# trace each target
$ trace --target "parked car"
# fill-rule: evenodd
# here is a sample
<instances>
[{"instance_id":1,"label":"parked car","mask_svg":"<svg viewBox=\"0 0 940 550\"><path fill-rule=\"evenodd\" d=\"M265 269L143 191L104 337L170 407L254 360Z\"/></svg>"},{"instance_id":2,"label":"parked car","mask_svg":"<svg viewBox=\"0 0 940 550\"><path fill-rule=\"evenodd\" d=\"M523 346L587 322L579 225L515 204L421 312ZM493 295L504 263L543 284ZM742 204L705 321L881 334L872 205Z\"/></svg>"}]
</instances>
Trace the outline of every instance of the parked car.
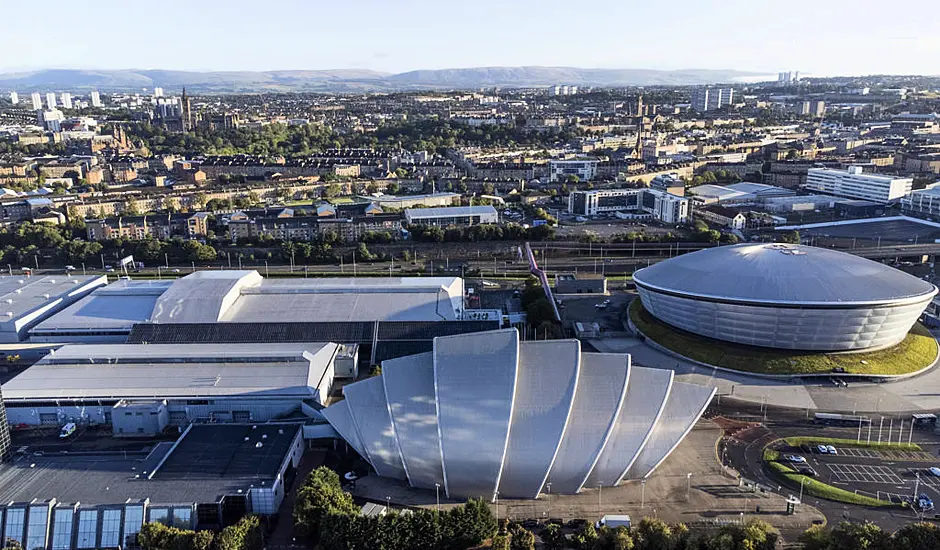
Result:
<instances>
[{"instance_id":1,"label":"parked car","mask_svg":"<svg viewBox=\"0 0 940 550\"><path fill-rule=\"evenodd\" d=\"M934 476L940 477L940 468L936 467L931 467L928 469L930 473Z\"/></svg>"},{"instance_id":2,"label":"parked car","mask_svg":"<svg viewBox=\"0 0 940 550\"><path fill-rule=\"evenodd\" d=\"M828 454L828 447L824 445L817 445L816 449L818 453L823 454Z\"/></svg>"},{"instance_id":3,"label":"parked car","mask_svg":"<svg viewBox=\"0 0 940 550\"><path fill-rule=\"evenodd\" d=\"M826 446L828 454L836 455L837 453L838 455L837 450L834 446L830 445L828 445Z\"/></svg>"},{"instance_id":4,"label":"parked car","mask_svg":"<svg viewBox=\"0 0 940 550\"><path fill-rule=\"evenodd\" d=\"M819 474L811 467L807 465L797 467L797 472L803 475L810 477L815 477Z\"/></svg>"},{"instance_id":5,"label":"parked car","mask_svg":"<svg viewBox=\"0 0 940 550\"><path fill-rule=\"evenodd\" d=\"M934 508L934 504L932 500L929 496L922 492L918 497L916 503L917 507L921 510L931 510Z\"/></svg>"},{"instance_id":6,"label":"parked car","mask_svg":"<svg viewBox=\"0 0 940 550\"><path fill-rule=\"evenodd\" d=\"M804 464L807 462L805 458L801 456L797 455L788 455L784 458L791 463Z\"/></svg>"}]
</instances>

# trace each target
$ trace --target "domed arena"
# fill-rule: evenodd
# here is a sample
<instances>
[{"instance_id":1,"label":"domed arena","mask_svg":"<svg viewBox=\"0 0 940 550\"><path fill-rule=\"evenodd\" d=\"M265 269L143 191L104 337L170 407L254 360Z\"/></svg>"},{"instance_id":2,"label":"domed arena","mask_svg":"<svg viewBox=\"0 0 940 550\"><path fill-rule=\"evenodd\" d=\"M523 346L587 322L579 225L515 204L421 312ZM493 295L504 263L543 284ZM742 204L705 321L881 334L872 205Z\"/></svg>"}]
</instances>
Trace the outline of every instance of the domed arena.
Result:
<instances>
[{"instance_id":1,"label":"domed arena","mask_svg":"<svg viewBox=\"0 0 940 550\"><path fill-rule=\"evenodd\" d=\"M780 243L761 243L716 247L676 257L637 271L634 278L643 307L657 319L676 328L698 335L734 343L780 349L818 351L852 351L885 348L901 342L938 291L933 284L880 263L835 250Z\"/></svg>"}]
</instances>

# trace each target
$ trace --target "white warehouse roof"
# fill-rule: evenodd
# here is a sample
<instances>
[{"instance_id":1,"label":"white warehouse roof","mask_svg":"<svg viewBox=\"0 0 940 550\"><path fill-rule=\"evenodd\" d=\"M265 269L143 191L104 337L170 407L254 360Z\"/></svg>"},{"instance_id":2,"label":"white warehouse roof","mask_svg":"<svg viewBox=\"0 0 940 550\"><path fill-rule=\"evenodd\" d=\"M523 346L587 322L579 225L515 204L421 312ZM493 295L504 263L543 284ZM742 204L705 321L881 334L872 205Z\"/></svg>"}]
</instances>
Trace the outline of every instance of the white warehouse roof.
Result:
<instances>
[{"instance_id":1,"label":"white warehouse roof","mask_svg":"<svg viewBox=\"0 0 940 550\"><path fill-rule=\"evenodd\" d=\"M317 397L317 388L323 388L325 378L332 378L333 361L338 345L331 343L265 345L253 344L156 344L66 345L50 354L2 386L4 400L155 398L215 396L302 396Z\"/></svg>"},{"instance_id":2,"label":"white warehouse roof","mask_svg":"<svg viewBox=\"0 0 940 550\"><path fill-rule=\"evenodd\" d=\"M106 276L64 276L0 276L0 341L18 341L20 332L46 317L83 297L94 289L107 283Z\"/></svg>"},{"instance_id":3,"label":"white warehouse roof","mask_svg":"<svg viewBox=\"0 0 940 550\"><path fill-rule=\"evenodd\" d=\"M255 270L224 270L220 271L200 271L173 281L120 281L99 290L37 326L33 332L35 336L51 337L58 333L92 332L106 330L130 330L135 323L295 322L384 321L422 321L459 320L463 307L463 279L455 277L263 279Z\"/></svg>"},{"instance_id":4,"label":"white warehouse roof","mask_svg":"<svg viewBox=\"0 0 940 550\"><path fill-rule=\"evenodd\" d=\"M474 215L487 216L497 216L497 211L493 206L485 205L479 205L476 206L442 207L433 208L405 209L406 218L410 220L415 219L428 219L444 217L457 217Z\"/></svg>"}]
</instances>

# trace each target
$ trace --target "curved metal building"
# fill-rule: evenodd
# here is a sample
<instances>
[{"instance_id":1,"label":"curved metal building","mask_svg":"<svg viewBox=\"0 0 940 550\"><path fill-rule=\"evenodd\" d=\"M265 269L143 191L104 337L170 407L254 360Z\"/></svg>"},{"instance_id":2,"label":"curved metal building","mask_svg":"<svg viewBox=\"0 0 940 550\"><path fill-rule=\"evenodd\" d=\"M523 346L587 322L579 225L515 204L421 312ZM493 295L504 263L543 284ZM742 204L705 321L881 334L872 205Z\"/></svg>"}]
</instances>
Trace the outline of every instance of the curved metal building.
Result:
<instances>
[{"instance_id":1,"label":"curved metal building","mask_svg":"<svg viewBox=\"0 0 940 550\"><path fill-rule=\"evenodd\" d=\"M715 389L674 382L672 371L632 366L628 354L582 353L578 340L520 342L516 329L435 338L432 352L384 361L382 375L344 387L345 400L324 409L323 414L340 435L382 476L407 480L411 486L424 489L443 488L449 498L535 498L548 484L555 493L578 493L583 487L614 486L626 479L645 479L670 454L701 416Z\"/></svg>"},{"instance_id":2,"label":"curved metal building","mask_svg":"<svg viewBox=\"0 0 940 550\"><path fill-rule=\"evenodd\" d=\"M827 351L862 350L891 346L902 340L938 291L933 284L882 264L853 255L828 249L777 243L727 246L707 249L673 258L636 272L634 278L644 308L661 321L694 334L742 344L785 349Z\"/></svg>"}]
</instances>

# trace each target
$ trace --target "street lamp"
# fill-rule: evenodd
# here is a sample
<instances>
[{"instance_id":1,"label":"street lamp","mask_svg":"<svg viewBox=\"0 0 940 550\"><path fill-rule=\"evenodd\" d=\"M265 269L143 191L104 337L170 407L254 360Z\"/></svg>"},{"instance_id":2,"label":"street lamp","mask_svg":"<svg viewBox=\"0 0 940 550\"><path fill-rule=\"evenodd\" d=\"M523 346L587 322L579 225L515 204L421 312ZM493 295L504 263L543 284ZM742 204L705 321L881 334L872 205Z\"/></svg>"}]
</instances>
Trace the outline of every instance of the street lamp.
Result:
<instances>
[{"instance_id":1,"label":"street lamp","mask_svg":"<svg viewBox=\"0 0 940 550\"><path fill-rule=\"evenodd\" d=\"M440 502L439 491L440 485L439 483L435 483L436 499L436 508L438 513L440 513Z\"/></svg>"},{"instance_id":2,"label":"street lamp","mask_svg":"<svg viewBox=\"0 0 940 550\"><path fill-rule=\"evenodd\" d=\"M801 477L800 491L799 495L799 499L800 503L802 503L803 489L806 478L805 477Z\"/></svg>"},{"instance_id":3,"label":"street lamp","mask_svg":"<svg viewBox=\"0 0 940 550\"><path fill-rule=\"evenodd\" d=\"M547 493L548 497L548 514L550 518L551 516L552 509L551 488L551 482L550 482L546 484Z\"/></svg>"},{"instance_id":4,"label":"street lamp","mask_svg":"<svg viewBox=\"0 0 940 550\"><path fill-rule=\"evenodd\" d=\"M598 489L598 517L601 517L602 513L602 489L603 483L599 482L597 485Z\"/></svg>"},{"instance_id":5,"label":"street lamp","mask_svg":"<svg viewBox=\"0 0 940 550\"><path fill-rule=\"evenodd\" d=\"M641 481L641 508L642 510L645 506L645 489L647 481L648 480L644 479L642 480Z\"/></svg>"},{"instance_id":6,"label":"street lamp","mask_svg":"<svg viewBox=\"0 0 940 550\"><path fill-rule=\"evenodd\" d=\"M496 514L495 512L497 526L499 526L499 501L498 499L499 493L497 490L494 495L495 500Z\"/></svg>"},{"instance_id":7,"label":"street lamp","mask_svg":"<svg viewBox=\"0 0 940 550\"><path fill-rule=\"evenodd\" d=\"M387 504L386 508L386 512L387 514L390 510L390 496L386 496L386 500Z\"/></svg>"},{"instance_id":8,"label":"street lamp","mask_svg":"<svg viewBox=\"0 0 940 550\"><path fill-rule=\"evenodd\" d=\"M690 473L687 473L687 493L686 502L689 502L690 500L691 482L692 472L688 472Z\"/></svg>"}]
</instances>

